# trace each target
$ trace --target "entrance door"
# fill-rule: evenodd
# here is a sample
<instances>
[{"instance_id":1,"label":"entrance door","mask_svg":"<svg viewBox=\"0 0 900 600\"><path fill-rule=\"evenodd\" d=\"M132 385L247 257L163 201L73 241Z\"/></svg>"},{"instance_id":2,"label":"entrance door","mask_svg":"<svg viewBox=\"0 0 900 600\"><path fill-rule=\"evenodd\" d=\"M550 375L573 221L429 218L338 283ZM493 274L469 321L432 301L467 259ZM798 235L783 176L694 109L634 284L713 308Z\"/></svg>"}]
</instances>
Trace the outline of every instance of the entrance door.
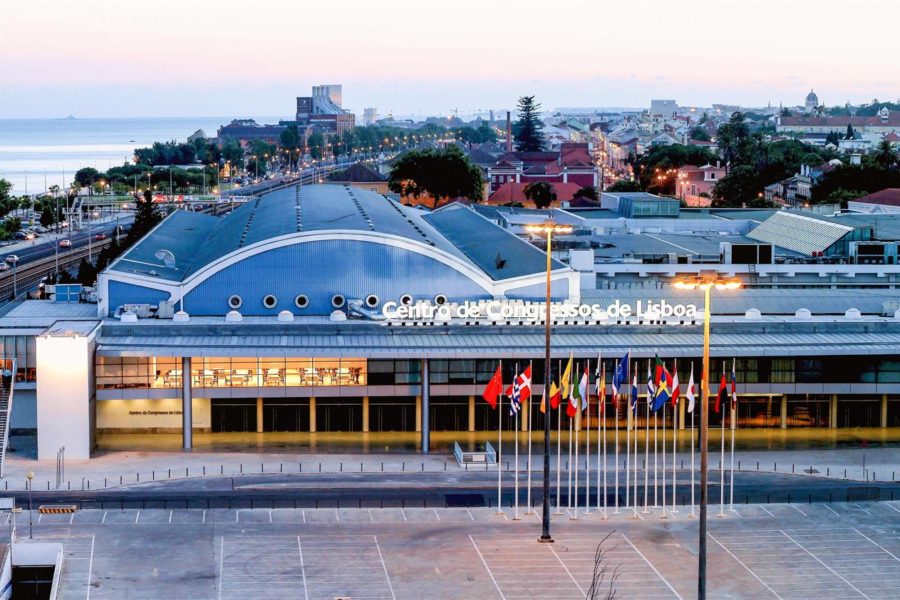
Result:
<instances>
[{"instance_id":1,"label":"entrance door","mask_svg":"<svg viewBox=\"0 0 900 600\"><path fill-rule=\"evenodd\" d=\"M327 432L362 431L362 398L323 399L319 398L316 404L316 426L318 432Z\"/></svg>"},{"instance_id":2,"label":"entrance door","mask_svg":"<svg viewBox=\"0 0 900 600\"><path fill-rule=\"evenodd\" d=\"M211 404L211 427L213 432L255 432L257 427L256 418L256 404L255 399L212 399Z\"/></svg>"},{"instance_id":3,"label":"entrance door","mask_svg":"<svg viewBox=\"0 0 900 600\"><path fill-rule=\"evenodd\" d=\"M291 399L264 399L263 414L263 431L268 431L309 432L309 399Z\"/></svg>"},{"instance_id":4,"label":"entrance door","mask_svg":"<svg viewBox=\"0 0 900 600\"><path fill-rule=\"evenodd\" d=\"M432 431L468 431L468 397L464 396L459 397L432 397L430 403L430 426Z\"/></svg>"},{"instance_id":5,"label":"entrance door","mask_svg":"<svg viewBox=\"0 0 900 600\"><path fill-rule=\"evenodd\" d=\"M396 431L415 431L415 398L370 398L370 430L379 432Z\"/></svg>"}]
</instances>

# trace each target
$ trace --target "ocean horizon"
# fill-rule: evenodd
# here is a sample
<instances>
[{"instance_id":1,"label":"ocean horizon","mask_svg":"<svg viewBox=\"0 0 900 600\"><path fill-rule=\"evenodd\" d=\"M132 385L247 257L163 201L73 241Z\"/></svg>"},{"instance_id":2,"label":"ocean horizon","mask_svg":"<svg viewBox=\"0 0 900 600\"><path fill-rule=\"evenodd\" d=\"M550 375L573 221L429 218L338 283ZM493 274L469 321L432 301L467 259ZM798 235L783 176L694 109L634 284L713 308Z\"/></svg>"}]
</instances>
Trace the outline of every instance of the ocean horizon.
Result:
<instances>
[{"instance_id":1,"label":"ocean horizon","mask_svg":"<svg viewBox=\"0 0 900 600\"><path fill-rule=\"evenodd\" d=\"M39 193L54 185L64 186L79 168L92 167L102 171L131 161L135 148L148 146L155 142L175 141L183 142L198 129L202 129L207 136L214 137L219 127L228 123L235 117L158 117L136 118L46 118L0 119L0 177L13 183L13 194ZM253 118L261 123L276 122L287 117L259 116Z\"/></svg>"}]
</instances>

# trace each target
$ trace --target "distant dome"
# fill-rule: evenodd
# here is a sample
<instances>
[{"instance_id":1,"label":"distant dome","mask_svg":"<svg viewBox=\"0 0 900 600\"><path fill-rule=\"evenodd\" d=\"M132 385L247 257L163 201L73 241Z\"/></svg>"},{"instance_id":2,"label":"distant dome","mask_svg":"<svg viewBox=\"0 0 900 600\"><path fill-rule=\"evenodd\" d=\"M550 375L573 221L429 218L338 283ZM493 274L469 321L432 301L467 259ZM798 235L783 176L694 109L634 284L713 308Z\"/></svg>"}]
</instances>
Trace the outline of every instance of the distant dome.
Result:
<instances>
[{"instance_id":1,"label":"distant dome","mask_svg":"<svg viewBox=\"0 0 900 600\"><path fill-rule=\"evenodd\" d=\"M809 94L806 97L806 101L809 102L818 102L818 98L816 94L811 90Z\"/></svg>"}]
</instances>

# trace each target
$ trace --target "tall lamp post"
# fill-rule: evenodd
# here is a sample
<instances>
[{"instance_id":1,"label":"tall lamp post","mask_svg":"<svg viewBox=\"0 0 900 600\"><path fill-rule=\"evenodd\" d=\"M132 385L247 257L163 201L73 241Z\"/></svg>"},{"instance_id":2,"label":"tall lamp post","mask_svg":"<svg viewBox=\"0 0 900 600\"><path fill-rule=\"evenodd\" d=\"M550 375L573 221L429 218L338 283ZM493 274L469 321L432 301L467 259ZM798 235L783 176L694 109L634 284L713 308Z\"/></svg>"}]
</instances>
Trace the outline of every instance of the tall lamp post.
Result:
<instances>
[{"instance_id":1,"label":"tall lamp post","mask_svg":"<svg viewBox=\"0 0 900 600\"><path fill-rule=\"evenodd\" d=\"M29 539L33 539L33 523L32 500L32 482L34 477L34 473L32 471L28 471L26 475L28 485L29 499Z\"/></svg>"},{"instance_id":2,"label":"tall lamp post","mask_svg":"<svg viewBox=\"0 0 900 600\"><path fill-rule=\"evenodd\" d=\"M572 226L557 223L550 219L541 224L525 226L528 233L545 234L547 246L546 259L546 294L545 317L545 360L544 385L546 390L549 384L551 369L550 347L551 333L551 317L550 313L551 293L551 277L552 265L551 250L553 234L567 234L572 232ZM545 392L544 443L543 456L544 460L543 475L542 533L538 541L544 543L549 543L553 542L550 532L550 451L551 411L549 397Z\"/></svg>"},{"instance_id":3,"label":"tall lamp post","mask_svg":"<svg viewBox=\"0 0 900 600\"><path fill-rule=\"evenodd\" d=\"M673 283L674 287L687 290L702 289L704 293L704 321L703 352L701 382L701 400L700 441L701 445L700 488L699 541L698 556L698 600L706 600L707 531L708 477L708 423L709 373L711 294L713 288L721 291L738 289L742 286L739 280L722 278L717 274L706 276L701 274L697 277L678 280Z\"/></svg>"}]
</instances>

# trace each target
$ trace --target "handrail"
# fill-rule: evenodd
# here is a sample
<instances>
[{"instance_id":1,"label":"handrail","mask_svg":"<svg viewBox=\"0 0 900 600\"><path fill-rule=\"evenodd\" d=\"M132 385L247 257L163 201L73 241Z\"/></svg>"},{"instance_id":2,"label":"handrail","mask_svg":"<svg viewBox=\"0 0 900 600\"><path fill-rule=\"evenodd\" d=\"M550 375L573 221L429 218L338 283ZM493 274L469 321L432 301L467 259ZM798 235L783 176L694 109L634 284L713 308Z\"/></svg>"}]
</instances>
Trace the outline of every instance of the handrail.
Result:
<instances>
[{"instance_id":1,"label":"handrail","mask_svg":"<svg viewBox=\"0 0 900 600\"><path fill-rule=\"evenodd\" d=\"M485 453L488 459L488 462L495 464L497 463L497 453L492 444L488 441L485 446Z\"/></svg>"},{"instance_id":2,"label":"handrail","mask_svg":"<svg viewBox=\"0 0 900 600\"><path fill-rule=\"evenodd\" d=\"M8 395L4 408L0 402L0 417L5 417L5 421L2 433L2 445L0 445L0 478L4 476L5 457L8 444L10 425L10 418L12 413L13 393L16 371L16 359L11 359L10 366L11 376L8 381ZM4 379L0 385L5 386L7 383ZM7 360L2 360L4 367Z\"/></svg>"},{"instance_id":3,"label":"handrail","mask_svg":"<svg viewBox=\"0 0 900 600\"><path fill-rule=\"evenodd\" d=\"M458 442L454 442L454 455L459 465L463 463L463 453L461 448Z\"/></svg>"}]
</instances>

